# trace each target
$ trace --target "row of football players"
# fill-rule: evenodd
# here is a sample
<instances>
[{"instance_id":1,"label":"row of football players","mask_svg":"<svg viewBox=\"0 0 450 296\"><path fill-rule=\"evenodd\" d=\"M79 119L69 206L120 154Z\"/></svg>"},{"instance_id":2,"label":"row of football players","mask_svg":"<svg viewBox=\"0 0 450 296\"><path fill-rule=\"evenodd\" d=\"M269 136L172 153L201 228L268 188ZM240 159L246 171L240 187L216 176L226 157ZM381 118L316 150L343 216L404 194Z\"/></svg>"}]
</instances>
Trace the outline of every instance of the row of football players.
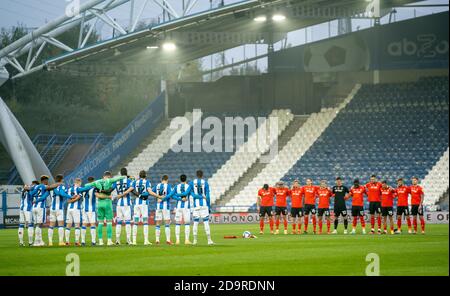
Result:
<instances>
[{"instance_id":1,"label":"row of football players","mask_svg":"<svg viewBox=\"0 0 450 296\"><path fill-rule=\"evenodd\" d=\"M298 180L294 181L290 189L281 181L271 188L267 183L258 192L257 205L260 216L260 233L264 234L264 219L268 217L271 233L274 233L273 207L275 206L275 234L279 234L280 217L284 221L284 234L288 233L287 197L290 197L291 205L290 215L293 234L301 234L302 217L304 221L304 233L308 233L308 223L312 215L313 231L315 235L317 220L319 225L319 234L322 233L324 215L327 223L327 234L331 233L330 199L334 197L334 229L332 233L336 235L340 216L344 221L344 234L348 234L348 213L346 203L348 199L352 200L351 216L353 217L352 234L356 234L356 227L359 219L362 229L362 233L366 234L364 216L365 212L364 205L364 195L368 196L371 227L370 234L375 234L375 219L378 223L378 234L388 234L388 219L390 223L390 234L401 234L402 216L406 219L408 227L408 233L417 233L417 216L420 221L422 234L425 234L425 221L423 215L423 205L424 193L417 177L412 177L412 186L406 186L402 178L397 180L397 185L394 189L385 181L379 182L376 176L372 175L369 182L363 186L357 178L350 189L344 186L340 177L336 178L336 185L329 189L325 180L321 180L319 186L313 185L312 179L306 179L306 186L301 186ZM397 199L397 228L394 230L394 199ZM409 205L411 206L412 225L411 221ZM318 198L318 206L316 210L316 202ZM409 196L411 196L411 200L409 204Z\"/></svg>"},{"instance_id":2,"label":"row of football players","mask_svg":"<svg viewBox=\"0 0 450 296\"><path fill-rule=\"evenodd\" d=\"M127 170L122 168L120 177L113 179L110 173L106 171L99 188L104 188L104 181L114 180L110 190L99 190L95 185L93 176L88 178L89 183L82 187L82 179L76 179L73 185L66 188L63 175L59 175L55 177L56 184L49 185L49 176L41 176L41 182L33 181L31 185L25 185L22 193L20 205L20 223L18 232L20 245L24 246L24 228L28 226L28 245L41 246L45 245L42 238L42 227L46 222L49 213L48 242L49 246L53 246L53 234L54 228L58 229L59 246L70 245L71 228L75 228L75 245L86 245L86 230L90 229L92 246L97 243L97 229L99 245L103 245L103 223L107 222L107 245L113 245L112 238L112 222L112 202L110 212L107 207L105 212L99 213L98 201L101 195L107 194L107 200L117 199L116 218L116 244L120 244L122 224L125 224L127 244L136 245L139 222L143 224L144 245L150 245L148 237L149 196L153 195L156 199L156 210L155 215L156 225L155 229L156 243L160 244L160 225L165 222L165 234L167 244L172 244L170 237L170 199L176 200L175 217L176 244L180 243L181 223L185 225L185 244L190 244L190 234L191 214L193 218L193 244L197 244L198 223L203 221L208 243L212 245L209 223L209 184L203 177L203 171L197 171L197 179L188 183L185 175L180 176L180 183L173 187L168 182L168 176L163 176L160 183L153 187L146 178L146 171L141 171L137 180L127 177ZM131 215L133 209L133 222ZM97 217L99 221L97 228Z\"/></svg>"}]
</instances>

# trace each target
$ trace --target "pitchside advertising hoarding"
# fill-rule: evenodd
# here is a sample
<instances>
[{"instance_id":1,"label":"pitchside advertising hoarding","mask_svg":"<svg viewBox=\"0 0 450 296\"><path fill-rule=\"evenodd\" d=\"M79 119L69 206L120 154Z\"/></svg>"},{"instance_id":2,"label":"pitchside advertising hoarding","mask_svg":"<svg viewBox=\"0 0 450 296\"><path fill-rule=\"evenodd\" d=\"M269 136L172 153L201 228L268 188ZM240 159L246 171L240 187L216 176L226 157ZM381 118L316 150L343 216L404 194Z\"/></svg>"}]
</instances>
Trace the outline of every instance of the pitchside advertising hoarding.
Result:
<instances>
[{"instance_id":1,"label":"pitchside advertising hoarding","mask_svg":"<svg viewBox=\"0 0 450 296\"><path fill-rule=\"evenodd\" d=\"M292 71L307 72L371 71L376 70L415 69L448 68L449 43L448 38L448 11L431 15L379 26L324 40L275 52L269 56L269 64L271 69L276 72L288 72Z\"/></svg>"}]
</instances>

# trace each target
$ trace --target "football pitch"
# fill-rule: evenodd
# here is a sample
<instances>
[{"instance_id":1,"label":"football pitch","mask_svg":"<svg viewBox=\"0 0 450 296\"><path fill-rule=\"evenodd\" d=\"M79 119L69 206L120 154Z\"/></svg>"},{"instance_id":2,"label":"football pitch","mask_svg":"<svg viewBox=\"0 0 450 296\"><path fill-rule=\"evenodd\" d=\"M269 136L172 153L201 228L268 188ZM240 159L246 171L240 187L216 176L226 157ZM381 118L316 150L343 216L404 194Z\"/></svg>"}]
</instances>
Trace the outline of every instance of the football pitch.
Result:
<instances>
[{"instance_id":1,"label":"football pitch","mask_svg":"<svg viewBox=\"0 0 450 296\"><path fill-rule=\"evenodd\" d=\"M410 235L406 234L398 235L284 235L258 234L259 230L257 224L247 225L212 225L213 239L217 245L207 247L205 236L199 235L199 245L195 246L142 245L134 246L90 247L18 247L17 229L0 230L0 275L66 275L66 255L73 253L79 255L81 276L100 275L251 275L352 275L363 276L369 263L366 259L367 254L374 253L379 257L380 275L388 276L395 275L449 275L449 225L427 225L427 235ZM239 238L246 229L259 236L254 239ZM224 235L238 235L238 239L224 239ZM154 238L154 227L150 227L150 238ZM44 229L43 236L46 241L48 230ZM204 231L201 224L199 234ZM141 228L138 235L142 236Z\"/></svg>"}]
</instances>

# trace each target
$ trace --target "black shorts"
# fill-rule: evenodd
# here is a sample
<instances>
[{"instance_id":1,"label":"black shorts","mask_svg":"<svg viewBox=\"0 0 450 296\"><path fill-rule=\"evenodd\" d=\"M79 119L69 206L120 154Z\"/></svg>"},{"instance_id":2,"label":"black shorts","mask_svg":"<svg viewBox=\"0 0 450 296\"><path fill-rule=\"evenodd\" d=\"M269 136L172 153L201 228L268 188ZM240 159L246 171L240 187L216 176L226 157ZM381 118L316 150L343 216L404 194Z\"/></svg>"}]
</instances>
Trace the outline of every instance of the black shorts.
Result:
<instances>
[{"instance_id":1,"label":"black shorts","mask_svg":"<svg viewBox=\"0 0 450 296\"><path fill-rule=\"evenodd\" d=\"M409 214L409 207L407 206L397 206L397 216L401 216L403 215L408 216Z\"/></svg>"},{"instance_id":2,"label":"black shorts","mask_svg":"<svg viewBox=\"0 0 450 296\"><path fill-rule=\"evenodd\" d=\"M329 208L319 208L318 211L318 216L322 217L323 216L329 217L330 216L330 212Z\"/></svg>"},{"instance_id":3,"label":"black shorts","mask_svg":"<svg viewBox=\"0 0 450 296\"><path fill-rule=\"evenodd\" d=\"M345 207L336 207L335 205L334 211L334 215L336 218L340 216L346 217L347 215L347 208Z\"/></svg>"},{"instance_id":4,"label":"black shorts","mask_svg":"<svg viewBox=\"0 0 450 296\"><path fill-rule=\"evenodd\" d=\"M278 215L282 214L282 215L286 216L287 214L287 208L285 207L275 207L275 214Z\"/></svg>"},{"instance_id":5,"label":"black shorts","mask_svg":"<svg viewBox=\"0 0 450 296\"><path fill-rule=\"evenodd\" d=\"M381 202L370 202L369 205L369 214L374 215L376 213L380 214L381 212Z\"/></svg>"},{"instance_id":6,"label":"black shorts","mask_svg":"<svg viewBox=\"0 0 450 296\"><path fill-rule=\"evenodd\" d=\"M316 213L316 209L315 205L305 204L304 207L304 215L309 215L311 213L313 215L317 214Z\"/></svg>"},{"instance_id":7,"label":"black shorts","mask_svg":"<svg viewBox=\"0 0 450 296\"><path fill-rule=\"evenodd\" d=\"M394 210L393 212L393 207L382 207L382 216L384 217L391 216L389 217L393 216Z\"/></svg>"},{"instance_id":8,"label":"black shorts","mask_svg":"<svg viewBox=\"0 0 450 296\"><path fill-rule=\"evenodd\" d=\"M270 218L272 215L272 207L270 206L260 206L260 210L259 213L260 217L265 217L266 215L267 214Z\"/></svg>"},{"instance_id":9,"label":"black shorts","mask_svg":"<svg viewBox=\"0 0 450 296\"><path fill-rule=\"evenodd\" d=\"M352 211L351 209L352 215L353 217L362 216L364 216L364 207L362 206L352 206Z\"/></svg>"},{"instance_id":10,"label":"black shorts","mask_svg":"<svg viewBox=\"0 0 450 296\"><path fill-rule=\"evenodd\" d=\"M298 217L302 217L303 215L303 208L291 208L291 215L293 218Z\"/></svg>"},{"instance_id":11,"label":"black shorts","mask_svg":"<svg viewBox=\"0 0 450 296\"><path fill-rule=\"evenodd\" d=\"M418 216L423 216L423 206L417 205L412 205L411 208L411 215L415 216L420 215Z\"/></svg>"}]
</instances>

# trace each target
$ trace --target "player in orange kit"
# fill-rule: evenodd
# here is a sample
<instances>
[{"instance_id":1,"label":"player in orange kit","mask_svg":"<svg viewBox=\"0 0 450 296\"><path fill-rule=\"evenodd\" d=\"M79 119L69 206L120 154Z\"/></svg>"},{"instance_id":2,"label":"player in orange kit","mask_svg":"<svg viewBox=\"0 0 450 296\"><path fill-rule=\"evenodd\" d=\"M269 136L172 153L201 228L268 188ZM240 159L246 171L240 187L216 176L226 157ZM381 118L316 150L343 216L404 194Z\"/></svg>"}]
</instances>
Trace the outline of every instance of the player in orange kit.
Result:
<instances>
[{"instance_id":1,"label":"player in orange kit","mask_svg":"<svg viewBox=\"0 0 450 296\"><path fill-rule=\"evenodd\" d=\"M377 218L378 230L378 234L382 233L381 232L381 187L382 187L381 183L377 181L377 177L373 174L370 178L370 182L365 185L367 192L369 203L369 210L371 226L371 234L375 234L375 218Z\"/></svg>"},{"instance_id":2,"label":"player in orange kit","mask_svg":"<svg viewBox=\"0 0 450 296\"><path fill-rule=\"evenodd\" d=\"M274 203L274 198L275 192L273 188L269 187L269 184L264 184L262 188L258 191L257 206L260 218L260 234L264 234L264 222L266 215L269 221L271 233L273 234L273 227L274 225L272 215L272 210Z\"/></svg>"},{"instance_id":3,"label":"player in orange kit","mask_svg":"<svg viewBox=\"0 0 450 296\"><path fill-rule=\"evenodd\" d=\"M347 199L352 198L352 209L353 225L351 234L356 234L356 229L358 218L359 216L362 229L362 234L366 234L365 226L364 213L364 195L366 195L366 190L364 186L361 186L359 180L355 178L354 184L351 188L349 193L346 198Z\"/></svg>"},{"instance_id":4,"label":"player in orange kit","mask_svg":"<svg viewBox=\"0 0 450 296\"><path fill-rule=\"evenodd\" d=\"M279 230L280 218L281 216L283 218L284 230L284 234L287 234L287 228L288 224L287 219L287 196L290 196L290 192L289 188L285 186L283 181L279 181L276 185L275 190L275 194L276 200L275 205L276 225L276 229L275 234L279 234Z\"/></svg>"},{"instance_id":5,"label":"player in orange kit","mask_svg":"<svg viewBox=\"0 0 450 296\"><path fill-rule=\"evenodd\" d=\"M301 186L300 185L298 180L294 180L290 193L291 193L290 198L291 196L291 212L292 234L301 234L301 229L303 214L303 190ZM296 226L298 222L298 228L296 232Z\"/></svg>"},{"instance_id":6,"label":"player in orange kit","mask_svg":"<svg viewBox=\"0 0 450 296\"><path fill-rule=\"evenodd\" d=\"M395 196L397 199L397 229L396 233L401 234L402 221L402 217L404 214L408 227L408 233L412 233L410 216L409 212L408 201L409 196L411 192L410 187L404 185L404 181L401 177L397 181L397 187L395 190Z\"/></svg>"},{"instance_id":7,"label":"player in orange kit","mask_svg":"<svg viewBox=\"0 0 450 296\"><path fill-rule=\"evenodd\" d=\"M319 198L318 212L319 228L319 234L322 234L323 218L324 214L327 222L327 233L330 234L331 221L329 208L330 206L330 199L333 194L331 190L327 187L327 184L325 180L321 180L319 189L317 191Z\"/></svg>"},{"instance_id":8,"label":"player in orange kit","mask_svg":"<svg viewBox=\"0 0 450 296\"><path fill-rule=\"evenodd\" d=\"M425 234L425 221L423 215L424 215L423 208L424 191L420 185L418 185L419 181L417 177L413 177L412 180L412 185L410 186L411 194L411 213L413 217L414 234L417 233L417 216L419 216L420 222L421 224L422 234Z\"/></svg>"},{"instance_id":9,"label":"player in orange kit","mask_svg":"<svg viewBox=\"0 0 450 296\"><path fill-rule=\"evenodd\" d=\"M382 183L381 194L381 204L382 210L383 224L384 234L387 234L387 218L389 215L390 229L390 234L394 234L393 208L393 202L394 198L395 190L390 187L387 183L388 182L384 180L380 183Z\"/></svg>"},{"instance_id":10,"label":"player in orange kit","mask_svg":"<svg viewBox=\"0 0 450 296\"><path fill-rule=\"evenodd\" d=\"M302 187L302 188L304 195L304 233L307 234L309 218L309 214L313 215L312 216L313 226L313 232L315 235L316 231L316 205L315 207L316 202L318 187L313 185L313 183L312 179L308 178L306 181L307 185Z\"/></svg>"}]
</instances>

